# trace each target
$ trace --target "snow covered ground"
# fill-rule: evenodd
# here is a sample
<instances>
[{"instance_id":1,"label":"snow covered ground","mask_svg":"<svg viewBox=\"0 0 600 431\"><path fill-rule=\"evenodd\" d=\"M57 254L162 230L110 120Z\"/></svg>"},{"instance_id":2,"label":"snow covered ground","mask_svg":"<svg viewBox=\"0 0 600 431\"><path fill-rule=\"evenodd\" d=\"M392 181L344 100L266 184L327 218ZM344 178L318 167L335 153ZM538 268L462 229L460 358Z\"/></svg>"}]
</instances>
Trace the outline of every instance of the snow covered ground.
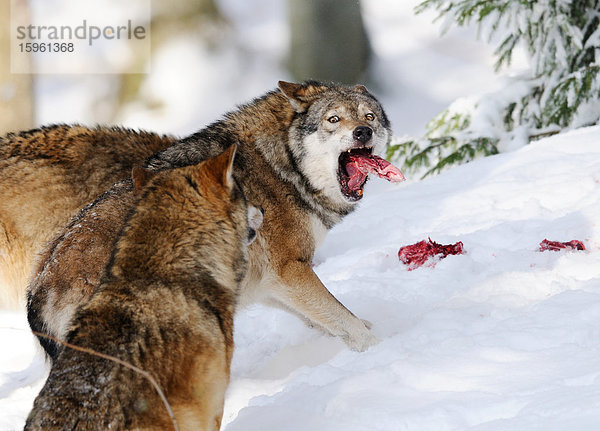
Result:
<instances>
[{"instance_id":1,"label":"snow covered ground","mask_svg":"<svg viewBox=\"0 0 600 431\"><path fill-rule=\"evenodd\" d=\"M361 206L330 233L316 255L315 270L331 291L356 314L371 321L381 343L364 353L349 352L340 341L320 334L286 313L256 305L239 313L236 322L236 346L224 420L224 430L420 430L597 430L600 416L600 127L592 127L541 140L517 151L475 161L424 181L394 185L372 178ZM21 314L2 312L0 316L0 339L4 347L0 362L0 430L20 429L46 374L44 362ZM434 268L423 267L409 272L397 259L397 248L429 237L441 243L463 242L467 253L440 260ZM537 252L538 245L544 239L565 241L576 239L584 241L587 251Z\"/></svg>"},{"instance_id":2,"label":"snow covered ground","mask_svg":"<svg viewBox=\"0 0 600 431\"><path fill-rule=\"evenodd\" d=\"M382 342L365 353L348 352L340 342L311 331L289 315L256 307L240 314L238 319L232 381L227 400L227 431L276 429L301 430L598 430L600 414L600 127L594 127L539 141L516 152L479 160L422 182L396 186L373 180L361 208L334 229L318 252L316 272L333 293L356 314L371 321ZM463 241L467 254L445 258L434 267L408 271L396 258L398 247L428 238L444 243ZM578 238L586 244L587 252L537 252L538 245L544 239L565 241Z\"/></svg>"}]
</instances>

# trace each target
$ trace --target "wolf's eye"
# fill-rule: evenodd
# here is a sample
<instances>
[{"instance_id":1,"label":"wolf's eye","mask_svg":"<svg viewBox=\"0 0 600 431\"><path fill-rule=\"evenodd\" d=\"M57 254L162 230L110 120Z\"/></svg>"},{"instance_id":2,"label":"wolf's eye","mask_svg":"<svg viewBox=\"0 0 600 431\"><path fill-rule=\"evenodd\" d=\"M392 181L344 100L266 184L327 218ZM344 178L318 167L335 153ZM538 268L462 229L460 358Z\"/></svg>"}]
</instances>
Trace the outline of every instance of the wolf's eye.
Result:
<instances>
[{"instance_id":1,"label":"wolf's eye","mask_svg":"<svg viewBox=\"0 0 600 431\"><path fill-rule=\"evenodd\" d=\"M340 118L336 115L330 117L326 120L329 121L331 123L336 123L340 121Z\"/></svg>"},{"instance_id":2,"label":"wolf's eye","mask_svg":"<svg viewBox=\"0 0 600 431\"><path fill-rule=\"evenodd\" d=\"M373 121L375 118L374 114L370 113L367 113L365 116L366 120L371 121Z\"/></svg>"}]
</instances>

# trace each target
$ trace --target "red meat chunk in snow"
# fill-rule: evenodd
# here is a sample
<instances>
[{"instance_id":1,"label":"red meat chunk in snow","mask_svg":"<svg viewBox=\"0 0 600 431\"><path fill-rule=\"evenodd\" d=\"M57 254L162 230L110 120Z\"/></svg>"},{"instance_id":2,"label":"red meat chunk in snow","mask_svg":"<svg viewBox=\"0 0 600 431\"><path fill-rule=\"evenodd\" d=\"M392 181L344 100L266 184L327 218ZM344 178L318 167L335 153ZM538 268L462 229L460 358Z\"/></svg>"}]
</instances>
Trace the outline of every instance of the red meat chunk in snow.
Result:
<instances>
[{"instance_id":1,"label":"red meat chunk in snow","mask_svg":"<svg viewBox=\"0 0 600 431\"><path fill-rule=\"evenodd\" d=\"M577 240L573 240L568 242L550 241L551 240L544 239L540 244L539 251L548 251L546 250L554 251L558 251L562 249L575 250L585 250L585 246L582 242Z\"/></svg>"},{"instance_id":2,"label":"red meat chunk in snow","mask_svg":"<svg viewBox=\"0 0 600 431\"><path fill-rule=\"evenodd\" d=\"M428 242L424 240L414 244L406 246L400 248L398 255L400 261L409 266L408 270L412 270L421 266L427 262L430 258L434 257L438 260L442 259L450 255L456 255L464 253L463 245L460 241L454 244L444 245L435 242L428 238ZM429 266L435 266L436 261L432 261Z\"/></svg>"}]
</instances>

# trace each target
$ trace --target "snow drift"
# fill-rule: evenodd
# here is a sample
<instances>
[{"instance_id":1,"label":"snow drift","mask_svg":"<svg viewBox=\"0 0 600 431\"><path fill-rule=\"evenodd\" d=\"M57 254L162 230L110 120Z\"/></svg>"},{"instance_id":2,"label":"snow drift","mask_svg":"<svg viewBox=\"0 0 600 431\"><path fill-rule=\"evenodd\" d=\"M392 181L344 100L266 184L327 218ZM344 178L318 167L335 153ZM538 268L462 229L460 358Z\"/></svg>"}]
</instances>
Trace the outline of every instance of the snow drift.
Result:
<instances>
[{"instance_id":1,"label":"snow drift","mask_svg":"<svg viewBox=\"0 0 600 431\"><path fill-rule=\"evenodd\" d=\"M362 354L347 351L339 342L306 328L291 316L257 307L238 316L232 381L226 407L227 431L273 429L300 430L533 430L595 430L600 422L600 224L600 127L592 127L542 140L516 151L476 161L422 182L396 186L381 181L369 183L361 208L331 232L319 250L315 270L332 292L357 315L370 320L381 343ZM413 243L429 236L443 243L462 241L469 253L440 260L435 268L423 267L410 271L397 260L398 246ZM588 251L539 253L539 240L548 237L563 241L582 238Z\"/></svg>"}]
</instances>

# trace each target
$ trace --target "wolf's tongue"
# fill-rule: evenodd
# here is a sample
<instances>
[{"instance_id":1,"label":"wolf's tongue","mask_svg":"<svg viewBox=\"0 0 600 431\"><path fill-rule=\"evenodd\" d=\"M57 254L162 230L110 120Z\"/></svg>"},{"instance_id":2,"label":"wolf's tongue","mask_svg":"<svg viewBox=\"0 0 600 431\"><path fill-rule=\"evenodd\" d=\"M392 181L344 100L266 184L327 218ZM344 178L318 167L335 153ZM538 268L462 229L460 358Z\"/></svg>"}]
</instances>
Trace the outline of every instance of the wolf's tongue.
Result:
<instances>
[{"instance_id":1,"label":"wolf's tongue","mask_svg":"<svg viewBox=\"0 0 600 431\"><path fill-rule=\"evenodd\" d=\"M405 178L399 169L380 157L368 154L356 154L352 153L348 158L345 168L349 177L348 185L351 190L361 186L364 182L365 178L369 173L373 173L391 182L403 182Z\"/></svg>"},{"instance_id":2,"label":"wolf's tongue","mask_svg":"<svg viewBox=\"0 0 600 431\"><path fill-rule=\"evenodd\" d=\"M367 175L367 173L363 171L357 163L353 161L349 161L346 165L346 171L349 177L348 182L348 188L351 190L356 190L360 189L365 182Z\"/></svg>"}]
</instances>

